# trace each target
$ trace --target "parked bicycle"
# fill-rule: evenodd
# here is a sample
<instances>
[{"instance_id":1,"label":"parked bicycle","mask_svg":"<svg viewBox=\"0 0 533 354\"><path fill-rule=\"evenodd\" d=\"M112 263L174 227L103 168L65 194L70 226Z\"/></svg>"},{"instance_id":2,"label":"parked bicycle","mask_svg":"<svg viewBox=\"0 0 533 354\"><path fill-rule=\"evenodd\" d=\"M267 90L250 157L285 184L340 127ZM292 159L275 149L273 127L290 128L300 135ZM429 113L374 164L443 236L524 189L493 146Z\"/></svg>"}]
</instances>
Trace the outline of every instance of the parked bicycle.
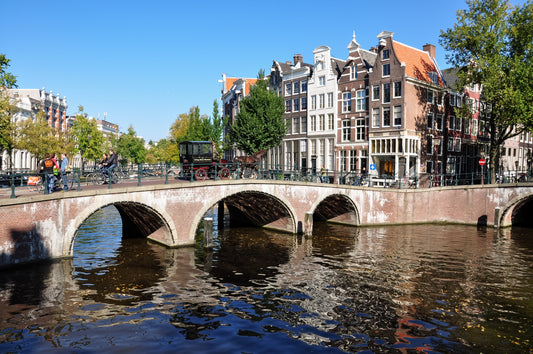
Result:
<instances>
[{"instance_id":1,"label":"parked bicycle","mask_svg":"<svg viewBox=\"0 0 533 354\"><path fill-rule=\"evenodd\" d=\"M27 181L27 185L30 191L40 192L44 192L44 176L39 175L37 176L29 176ZM71 173L72 172L67 172L65 177L67 178L67 185L69 190L73 189L75 184L76 180L75 174ZM64 185L62 180L59 178L57 178L55 184L54 191L62 190Z\"/></svg>"}]
</instances>

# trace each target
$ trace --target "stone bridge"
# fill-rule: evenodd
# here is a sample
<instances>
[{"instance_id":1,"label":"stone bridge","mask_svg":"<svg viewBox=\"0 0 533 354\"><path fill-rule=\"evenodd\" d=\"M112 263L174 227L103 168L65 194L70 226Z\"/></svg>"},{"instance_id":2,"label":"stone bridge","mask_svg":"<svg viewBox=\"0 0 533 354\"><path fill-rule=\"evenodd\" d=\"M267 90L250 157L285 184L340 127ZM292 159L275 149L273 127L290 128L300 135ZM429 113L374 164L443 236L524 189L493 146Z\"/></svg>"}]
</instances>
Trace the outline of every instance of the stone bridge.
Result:
<instances>
[{"instance_id":1,"label":"stone bridge","mask_svg":"<svg viewBox=\"0 0 533 354\"><path fill-rule=\"evenodd\" d=\"M137 187L117 186L112 189L98 189L22 197L0 200L0 214L2 226L0 230L0 267L29 262L57 258L72 257L74 240L81 224L96 211L110 205L116 206L121 216L124 237L145 237L169 247L192 246L195 241L196 230L203 217L213 207L226 208L231 223L253 225L293 233L312 234L313 220L322 220L356 226L426 223L455 223L501 227L530 222L533 209L533 184L506 185L464 186L406 190L354 187L343 185L277 181L227 180L221 181L183 183Z\"/></svg>"}]
</instances>

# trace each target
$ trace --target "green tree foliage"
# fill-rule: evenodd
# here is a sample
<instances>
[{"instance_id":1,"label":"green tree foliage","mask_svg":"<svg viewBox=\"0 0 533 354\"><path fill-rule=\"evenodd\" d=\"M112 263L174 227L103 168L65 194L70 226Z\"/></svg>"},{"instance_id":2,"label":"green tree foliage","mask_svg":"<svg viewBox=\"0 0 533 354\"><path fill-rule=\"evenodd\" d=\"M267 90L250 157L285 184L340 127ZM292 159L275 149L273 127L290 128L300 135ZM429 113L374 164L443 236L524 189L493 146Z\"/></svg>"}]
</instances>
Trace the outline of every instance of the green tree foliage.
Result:
<instances>
[{"instance_id":1,"label":"green tree foliage","mask_svg":"<svg viewBox=\"0 0 533 354\"><path fill-rule=\"evenodd\" d=\"M144 145L144 139L137 137L134 127L130 126L127 133L120 136L117 142L117 149L116 153L124 160L131 161L138 164L146 162L147 150Z\"/></svg>"},{"instance_id":2,"label":"green tree foliage","mask_svg":"<svg viewBox=\"0 0 533 354\"><path fill-rule=\"evenodd\" d=\"M266 150L280 144L284 135L288 132L284 117L285 108L283 98L278 96L274 90L269 90L268 82L264 76L264 71L261 70L258 75L257 83L251 87L249 95L244 98L240 103L240 110L236 117L235 125L230 126L229 141L238 148L244 151L248 154L253 154L261 150Z\"/></svg>"},{"instance_id":3,"label":"green tree foliage","mask_svg":"<svg viewBox=\"0 0 533 354\"><path fill-rule=\"evenodd\" d=\"M40 111L35 119L26 119L17 123L17 135L15 147L29 152L39 160L43 159L45 153L55 153L59 155L62 152L72 155L74 151L74 144L68 133L59 132L50 126L44 112Z\"/></svg>"},{"instance_id":4,"label":"green tree foliage","mask_svg":"<svg viewBox=\"0 0 533 354\"><path fill-rule=\"evenodd\" d=\"M490 130L490 158L491 176L494 180L499 160L499 147L508 139L519 134L533 126L533 3L529 0L522 5L512 6L508 0L466 0L468 9L458 11L456 25L440 33L440 43L448 52L447 56L448 62L459 68L463 68L458 74L460 88L476 83L482 87L482 100L484 104L481 114L488 119Z\"/></svg>"},{"instance_id":5,"label":"green tree foliage","mask_svg":"<svg viewBox=\"0 0 533 354\"><path fill-rule=\"evenodd\" d=\"M101 158L103 151L103 147L104 137L102 132L98 130L96 120L87 118L83 111L83 107L79 106L78 114L76 114L74 123L71 131L76 143L76 149L82 157L82 169L83 169L85 160L97 160Z\"/></svg>"},{"instance_id":6,"label":"green tree foliage","mask_svg":"<svg viewBox=\"0 0 533 354\"><path fill-rule=\"evenodd\" d=\"M148 144L150 145L147 156L147 162L150 163L160 162L171 163L171 164L179 162L179 154L178 147L176 143L169 139L161 139L156 143Z\"/></svg>"},{"instance_id":7,"label":"green tree foliage","mask_svg":"<svg viewBox=\"0 0 533 354\"><path fill-rule=\"evenodd\" d=\"M7 150L10 157L14 146L15 130L14 132L15 126L13 123L13 117L16 112L16 108L14 104L10 99L7 93L8 89L17 87L16 81L16 77L7 71L10 60L6 58L4 54L0 54L0 151Z\"/></svg>"}]
</instances>

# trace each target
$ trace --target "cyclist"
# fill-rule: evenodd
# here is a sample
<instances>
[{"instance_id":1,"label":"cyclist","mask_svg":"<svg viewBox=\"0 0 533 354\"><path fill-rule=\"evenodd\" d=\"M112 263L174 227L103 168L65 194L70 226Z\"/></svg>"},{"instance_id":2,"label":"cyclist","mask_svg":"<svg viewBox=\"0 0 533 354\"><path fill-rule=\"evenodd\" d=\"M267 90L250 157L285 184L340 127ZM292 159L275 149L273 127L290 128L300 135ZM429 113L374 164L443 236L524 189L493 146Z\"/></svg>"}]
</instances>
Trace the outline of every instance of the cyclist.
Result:
<instances>
[{"instance_id":1,"label":"cyclist","mask_svg":"<svg viewBox=\"0 0 533 354\"><path fill-rule=\"evenodd\" d=\"M111 181L111 177L114 169L116 168L117 164L117 156L112 148L109 151L110 154L109 157L104 165L105 165L104 170L104 179L107 177L108 180ZM105 179L104 181L104 185L109 183Z\"/></svg>"}]
</instances>

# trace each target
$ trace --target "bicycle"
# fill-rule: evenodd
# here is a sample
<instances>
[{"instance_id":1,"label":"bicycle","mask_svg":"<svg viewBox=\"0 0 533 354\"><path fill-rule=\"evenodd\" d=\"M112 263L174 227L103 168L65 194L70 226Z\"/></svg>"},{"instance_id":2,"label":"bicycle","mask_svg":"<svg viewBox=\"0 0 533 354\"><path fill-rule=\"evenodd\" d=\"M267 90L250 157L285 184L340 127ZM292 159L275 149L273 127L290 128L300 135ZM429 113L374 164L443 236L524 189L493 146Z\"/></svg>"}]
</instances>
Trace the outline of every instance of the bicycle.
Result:
<instances>
[{"instance_id":1,"label":"bicycle","mask_svg":"<svg viewBox=\"0 0 533 354\"><path fill-rule=\"evenodd\" d=\"M99 185L104 184L107 178L106 174L103 169L98 169L100 170L88 174L87 179L91 185ZM120 178L119 174L115 171L113 171L112 176L112 183L118 183L120 179Z\"/></svg>"}]
</instances>

